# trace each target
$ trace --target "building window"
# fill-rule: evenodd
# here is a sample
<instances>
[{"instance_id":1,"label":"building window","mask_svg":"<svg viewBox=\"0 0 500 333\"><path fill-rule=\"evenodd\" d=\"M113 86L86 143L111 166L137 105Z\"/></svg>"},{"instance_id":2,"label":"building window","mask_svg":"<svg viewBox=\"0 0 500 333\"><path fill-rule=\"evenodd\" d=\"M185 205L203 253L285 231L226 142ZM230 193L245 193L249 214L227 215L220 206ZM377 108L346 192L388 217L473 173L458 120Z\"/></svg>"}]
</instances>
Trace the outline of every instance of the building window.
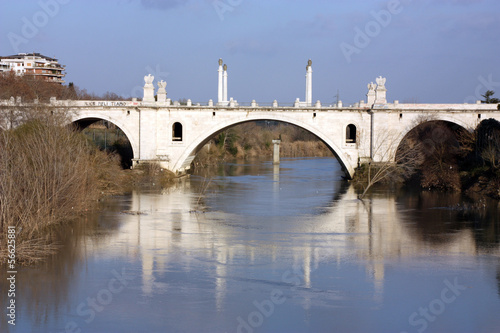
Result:
<instances>
[{"instance_id":1,"label":"building window","mask_svg":"<svg viewBox=\"0 0 500 333\"><path fill-rule=\"evenodd\" d=\"M356 126L352 124L349 124L346 128L346 143L356 143Z\"/></svg>"},{"instance_id":2,"label":"building window","mask_svg":"<svg viewBox=\"0 0 500 333\"><path fill-rule=\"evenodd\" d=\"M182 124L178 122L177 122L172 125L172 141L182 141L183 139L183 131Z\"/></svg>"}]
</instances>

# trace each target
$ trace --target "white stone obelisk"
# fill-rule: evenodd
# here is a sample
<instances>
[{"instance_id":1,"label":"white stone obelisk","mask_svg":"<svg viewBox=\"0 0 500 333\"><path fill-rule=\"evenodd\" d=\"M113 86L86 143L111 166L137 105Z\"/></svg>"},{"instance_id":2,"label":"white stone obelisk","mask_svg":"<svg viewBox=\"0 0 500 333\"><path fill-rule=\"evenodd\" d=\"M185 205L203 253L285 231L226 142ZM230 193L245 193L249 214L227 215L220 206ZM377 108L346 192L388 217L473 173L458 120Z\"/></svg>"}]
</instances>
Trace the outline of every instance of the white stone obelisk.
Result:
<instances>
[{"instance_id":1,"label":"white stone obelisk","mask_svg":"<svg viewBox=\"0 0 500 333\"><path fill-rule=\"evenodd\" d=\"M306 93L305 98L306 106L312 106L312 63L311 59L309 59L308 64L306 68Z\"/></svg>"},{"instance_id":2,"label":"white stone obelisk","mask_svg":"<svg viewBox=\"0 0 500 333\"><path fill-rule=\"evenodd\" d=\"M223 60L219 58L218 80L218 104L222 104L221 103L223 100L223 66L222 68Z\"/></svg>"},{"instance_id":3,"label":"white stone obelisk","mask_svg":"<svg viewBox=\"0 0 500 333\"><path fill-rule=\"evenodd\" d=\"M223 101L226 105L228 101L228 88L227 84L228 77L227 70L227 66L228 65L224 64L223 71Z\"/></svg>"}]
</instances>

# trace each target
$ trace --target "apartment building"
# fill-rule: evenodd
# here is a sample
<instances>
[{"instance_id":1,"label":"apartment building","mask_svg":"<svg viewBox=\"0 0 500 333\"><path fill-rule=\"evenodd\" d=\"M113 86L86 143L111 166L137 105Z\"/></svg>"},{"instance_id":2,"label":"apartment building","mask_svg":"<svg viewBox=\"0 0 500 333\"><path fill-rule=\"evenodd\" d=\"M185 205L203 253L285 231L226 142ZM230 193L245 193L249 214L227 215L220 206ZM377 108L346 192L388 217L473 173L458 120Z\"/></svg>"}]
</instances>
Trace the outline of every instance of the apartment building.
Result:
<instances>
[{"instance_id":1,"label":"apartment building","mask_svg":"<svg viewBox=\"0 0 500 333\"><path fill-rule=\"evenodd\" d=\"M16 55L6 56L0 56L0 72L8 72L13 71L18 75L32 75L43 78L48 81L61 84L65 82L63 79L65 75L65 66L60 64L57 59L45 56L39 53L20 53Z\"/></svg>"}]
</instances>

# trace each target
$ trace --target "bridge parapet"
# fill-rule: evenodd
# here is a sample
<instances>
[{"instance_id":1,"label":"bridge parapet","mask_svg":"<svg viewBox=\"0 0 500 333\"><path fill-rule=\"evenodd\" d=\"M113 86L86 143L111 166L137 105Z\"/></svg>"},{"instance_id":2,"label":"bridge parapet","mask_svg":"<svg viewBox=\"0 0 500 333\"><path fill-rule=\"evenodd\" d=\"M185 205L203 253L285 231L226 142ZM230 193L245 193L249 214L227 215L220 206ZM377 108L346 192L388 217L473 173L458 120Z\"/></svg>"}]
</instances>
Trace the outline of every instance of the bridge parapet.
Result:
<instances>
[{"instance_id":1,"label":"bridge parapet","mask_svg":"<svg viewBox=\"0 0 500 333\"><path fill-rule=\"evenodd\" d=\"M389 110L412 111L462 111L460 112L469 111L497 111L499 106L496 104L487 104L483 103L471 104L409 104L402 104L395 102L397 103L391 103L380 105L374 105L372 109L376 111L381 110Z\"/></svg>"},{"instance_id":2,"label":"bridge parapet","mask_svg":"<svg viewBox=\"0 0 500 333\"><path fill-rule=\"evenodd\" d=\"M315 104L310 106L301 105L297 106L292 103L287 104L267 103L257 104L254 100L252 103L233 105L217 105L209 102L205 104L200 103L174 104L163 102L147 102L132 100L114 101L98 100L59 100L51 99L51 103L39 103L36 101L22 101L18 98L12 98L7 100L0 100L0 106L26 106L35 105L40 106L44 105L54 107L89 108L119 108L136 107L156 109L201 110L216 110L220 111L241 110L276 111L353 111L357 112L362 111L405 111L409 112L413 111L417 112L422 111L456 111L463 112L470 111L474 112L485 111L500 111L500 105L480 103L474 104L419 104L399 103L396 101L392 103L370 105L362 103L358 103L349 106L331 105L322 105L319 101Z\"/></svg>"}]
</instances>

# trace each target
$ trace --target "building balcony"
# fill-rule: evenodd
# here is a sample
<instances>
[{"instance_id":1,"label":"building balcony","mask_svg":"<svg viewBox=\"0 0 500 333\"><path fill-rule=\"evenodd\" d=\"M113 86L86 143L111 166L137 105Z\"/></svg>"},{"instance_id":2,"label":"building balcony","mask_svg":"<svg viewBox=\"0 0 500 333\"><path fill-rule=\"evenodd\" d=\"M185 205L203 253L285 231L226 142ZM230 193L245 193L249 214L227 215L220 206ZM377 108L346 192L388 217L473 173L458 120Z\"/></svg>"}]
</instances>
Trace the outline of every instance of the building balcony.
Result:
<instances>
[{"instance_id":1,"label":"building balcony","mask_svg":"<svg viewBox=\"0 0 500 333\"><path fill-rule=\"evenodd\" d=\"M63 77L67 74L61 73L36 73L36 75L48 76L52 76Z\"/></svg>"},{"instance_id":2,"label":"building balcony","mask_svg":"<svg viewBox=\"0 0 500 333\"><path fill-rule=\"evenodd\" d=\"M62 84L66 82L63 79L55 77L44 77L44 79L48 82L58 83Z\"/></svg>"},{"instance_id":3,"label":"building balcony","mask_svg":"<svg viewBox=\"0 0 500 333\"><path fill-rule=\"evenodd\" d=\"M53 68L64 69L65 66L58 63L54 63L38 62L33 62L32 65L32 67L37 68Z\"/></svg>"},{"instance_id":4,"label":"building balcony","mask_svg":"<svg viewBox=\"0 0 500 333\"><path fill-rule=\"evenodd\" d=\"M38 69L42 69L57 70L65 70L65 67L63 66L46 66L40 65L36 65L32 68Z\"/></svg>"},{"instance_id":5,"label":"building balcony","mask_svg":"<svg viewBox=\"0 0 500 333\"><path fill-rule=\"evenodd\" d=\"M36 70L38 71L34 71L28 72L27 70L27 73L34 74L34 75L51 76L58 76L63 77L67 74L60 72L55 72L49 71L43 72L40 70Z\"/></svg>"}]
</instances>

